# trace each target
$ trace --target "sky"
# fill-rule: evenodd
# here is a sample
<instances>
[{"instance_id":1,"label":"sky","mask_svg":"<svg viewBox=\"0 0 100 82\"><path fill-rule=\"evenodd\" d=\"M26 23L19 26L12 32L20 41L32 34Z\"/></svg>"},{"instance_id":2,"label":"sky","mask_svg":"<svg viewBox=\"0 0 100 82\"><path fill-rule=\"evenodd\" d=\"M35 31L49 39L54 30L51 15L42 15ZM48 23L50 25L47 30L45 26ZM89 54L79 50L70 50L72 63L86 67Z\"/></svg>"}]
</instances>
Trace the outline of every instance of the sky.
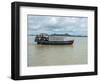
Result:
<instances>
[{"instance_id":1,"label":"sky","mask_svg":"<svg viewBox=\"0 0 100 82\"><path fill-rule=\"evenodd\" d=\"M71 35L76 35L87 36L88 28L88 18L86 17L80 17L66 16L49 16L35 15L28 15L27 18L28 30L28 34L35 35L42 33L53 34L63 34L67 33Z\"/></svg>"}]
</instances>

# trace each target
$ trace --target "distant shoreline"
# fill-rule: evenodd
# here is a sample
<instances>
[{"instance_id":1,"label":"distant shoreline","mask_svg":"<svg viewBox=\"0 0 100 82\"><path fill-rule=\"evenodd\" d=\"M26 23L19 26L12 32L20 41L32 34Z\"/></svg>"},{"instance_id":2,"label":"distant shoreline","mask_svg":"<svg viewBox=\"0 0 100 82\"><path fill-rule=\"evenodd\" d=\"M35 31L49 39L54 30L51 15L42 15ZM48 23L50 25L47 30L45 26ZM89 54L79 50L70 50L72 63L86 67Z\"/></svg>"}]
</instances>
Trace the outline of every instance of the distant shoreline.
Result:
<instances>
[{"instance_id":1,"label":"distant shoreline","mask_svg":"<svg viewBox=\"0 0 100 82\"><path fill-rule=\"evenodd\" d=\"M87 36L76 35L48 35L51 36L61 36L72 37L89 37ZM33 35L29 34L28 36L35 36L37 35Z\"/></svg>"}]
</instances>

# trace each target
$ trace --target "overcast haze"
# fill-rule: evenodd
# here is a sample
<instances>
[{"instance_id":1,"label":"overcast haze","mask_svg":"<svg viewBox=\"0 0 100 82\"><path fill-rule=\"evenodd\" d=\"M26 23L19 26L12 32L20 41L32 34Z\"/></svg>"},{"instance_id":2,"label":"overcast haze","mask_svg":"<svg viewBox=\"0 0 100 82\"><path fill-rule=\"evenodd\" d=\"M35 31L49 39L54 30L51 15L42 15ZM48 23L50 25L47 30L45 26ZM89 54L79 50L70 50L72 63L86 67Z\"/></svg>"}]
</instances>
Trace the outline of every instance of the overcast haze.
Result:
<instances>
[{"instance_id":1,"label":"overcast haze","mask_svg":"<svg viewBox=\"0 0 100 82\"><path fill-rule=\"evenodd\" d=\"M73 17L69 16L71 17L65 16L67 17L61 16L42 16L28 15L27 19L28 21L28 34L35 35L40 33L55 34L63 34L67 33L71 35L76 35L87 36L88 26L88 18L86 17Z\"/></svg>"}]
</instances>

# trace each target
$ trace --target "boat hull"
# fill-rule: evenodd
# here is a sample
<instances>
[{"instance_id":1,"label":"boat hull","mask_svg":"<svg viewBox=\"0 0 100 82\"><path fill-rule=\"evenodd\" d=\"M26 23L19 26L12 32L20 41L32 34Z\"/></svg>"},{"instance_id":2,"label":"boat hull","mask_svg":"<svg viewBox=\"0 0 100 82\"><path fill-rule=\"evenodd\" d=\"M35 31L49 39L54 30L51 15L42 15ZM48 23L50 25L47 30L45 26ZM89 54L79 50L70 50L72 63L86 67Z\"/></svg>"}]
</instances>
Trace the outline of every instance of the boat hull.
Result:
<instances>
[{"instance_id":1,"label":"boat hull","mask_svg":"<svg viewBox=\"0 0 100 82\"><path fill-rule=\"evenodd\" d=\"M69 45L73 44L74 40L71 40L67 41L41 41L37 42L38 44L49 45Z\"/></svg>"}]
</instances>

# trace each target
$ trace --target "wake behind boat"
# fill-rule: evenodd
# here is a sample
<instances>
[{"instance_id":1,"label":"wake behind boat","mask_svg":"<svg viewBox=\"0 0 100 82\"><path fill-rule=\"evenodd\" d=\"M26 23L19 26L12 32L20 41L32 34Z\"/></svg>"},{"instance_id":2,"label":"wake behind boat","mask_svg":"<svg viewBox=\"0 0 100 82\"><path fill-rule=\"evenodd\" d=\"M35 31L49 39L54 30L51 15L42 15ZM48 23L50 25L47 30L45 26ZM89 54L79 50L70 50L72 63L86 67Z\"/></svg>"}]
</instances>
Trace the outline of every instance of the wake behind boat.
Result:
<instances>
[{"instance_id":1,"label":"wake behind boat","mask_svg":"<svg viewBox=\"0 0 100 82\"><path fill-rule=\"evenodd\" d=\"M36 35L35 40L36 43L37 41L37 44L50 45L69 45L73 44L74 40L67 40L65 41L60 38L61 39L55 38L57 37L51 36L51 37L46 34L43 33L39 35ZM54 39L51 39L52 38Z\"/></svg>"}]
</instances>

